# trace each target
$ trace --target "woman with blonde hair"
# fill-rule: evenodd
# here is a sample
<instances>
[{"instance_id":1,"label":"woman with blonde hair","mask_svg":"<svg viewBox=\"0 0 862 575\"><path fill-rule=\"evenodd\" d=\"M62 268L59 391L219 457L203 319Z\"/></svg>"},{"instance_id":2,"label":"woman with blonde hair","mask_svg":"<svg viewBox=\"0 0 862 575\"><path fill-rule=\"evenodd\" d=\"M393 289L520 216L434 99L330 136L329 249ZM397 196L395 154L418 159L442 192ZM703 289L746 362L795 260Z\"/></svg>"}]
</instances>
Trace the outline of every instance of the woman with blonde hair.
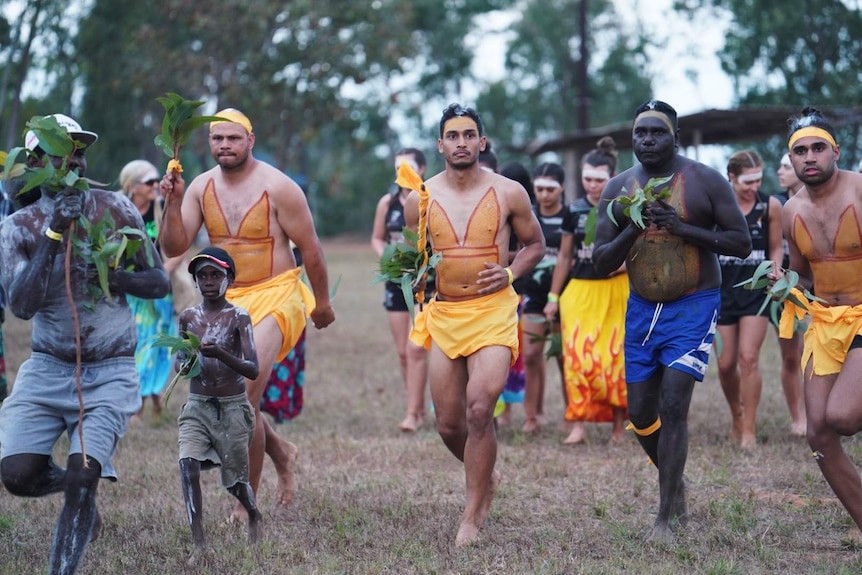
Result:
<instances>
[{"instance_id":1,"label":"woman with blonde hair","mask_svg":"<svg viewBox=\"0 0 862 575\"><path fill-rule=\"evenodd\" d=\"M147 397L151 398L154 414L160 417L161 411L160 393L171 375L171 363L167 347L151 347L153 336L160 333L176 335L176 323L174 315L173 295L170 293L162 299L143 299L127 295L127 300L136 320L138 341L135 356L143 402L141 410L135 419L142 417ZM148 235L155 245L162 213L162 202L158 191L161 178L156 167L146 160L134 160L123 166L119 178L122 193L130 199L141 215ZM175 258L162 258L165 270L170 275L184 259L180 256Z\"/></svg>"}]
</instances>

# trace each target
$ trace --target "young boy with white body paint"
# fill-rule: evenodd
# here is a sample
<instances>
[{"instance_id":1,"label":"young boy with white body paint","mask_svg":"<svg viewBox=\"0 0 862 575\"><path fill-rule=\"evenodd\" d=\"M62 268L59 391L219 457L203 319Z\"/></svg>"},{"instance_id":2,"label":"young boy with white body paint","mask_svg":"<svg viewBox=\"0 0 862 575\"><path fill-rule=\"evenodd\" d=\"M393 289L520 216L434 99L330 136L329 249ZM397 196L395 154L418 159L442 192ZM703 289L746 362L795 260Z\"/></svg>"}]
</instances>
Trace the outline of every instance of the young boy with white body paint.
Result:
<instances>
[{"instance_id":1,"label":"young boy with white body paint","mask_svg":"<svg viewBox=\"0 0 862 575\"><path fill-rule=\"evenodd\" d=\"M202 521L202 498L200 484L200 469L220 465L222 485L236 497L249 514L248 533L250 543L258 540L260 515L249 481L249 447L254 429L254 410L246 397L245 380L255 380L259 370L250 315L246 311L227 302L224 294L236 276L235 263L225 250L209 246L193 257L188 267L203 298L202 304L183 310L179 318L179 333L193 333L200 341L201 372L190 380L190 395L179 417L179 464L184 501L195 544L200 549L206 544Z\"/></svg>"}]
</instances>

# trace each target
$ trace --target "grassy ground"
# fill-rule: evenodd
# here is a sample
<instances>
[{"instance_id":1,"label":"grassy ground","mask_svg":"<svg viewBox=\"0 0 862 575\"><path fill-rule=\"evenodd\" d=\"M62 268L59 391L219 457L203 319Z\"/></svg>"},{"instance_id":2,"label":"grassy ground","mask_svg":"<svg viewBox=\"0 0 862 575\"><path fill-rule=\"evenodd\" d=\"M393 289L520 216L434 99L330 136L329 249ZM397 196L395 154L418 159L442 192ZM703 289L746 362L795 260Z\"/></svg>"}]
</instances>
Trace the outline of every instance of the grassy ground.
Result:
<instances>
[{"instance_id":1,"label":"grassy ground","mask_svg":"<svg viewBox=\"0 0 862 575\"><path fill-rule=\"evenodd\" d=\"M730 418L712 366L708 379L696 389L690 416L691 445L686 473L690 480L690 525L675 545L659 546L644 543L657 507L657 474L631 436L620 445L608 446L609 426L589 425L587 445L561 446L562 403L557 372L551 368L546 400L551 423L533 437L508 428L500 430L499 468L505 477L478 546L455 550L453 542L464 500L464 472L428 424L412 436L395 429L403 413L404 396L384 312L380 285L370 286L375 264L366 246L332 242L325 246L332 277L343 276L335 302L338 321L324 332L309 331L305 409L299 418L278 428L281 434L299 445L299 492L290 507L274 507L275 473L268 462L258 500L265 516L264 536L258 546L247 547L243 528L223 525L234 501L218 484L218 472L204 473L204 521L214 550L195 571L184 566L192 547L179 488L175 418L186 390L176 392L166 417L133 427L122 442L114 461L122 481L101 484L99 502L105 524L102 538L88 549L80 573L171 574L197 571L215 574L491 574L636 573L663 574L862 573L861 550L847 540L850 520L822 478L803 439L788 436L789 420L778 380L775 339L770 334L764 350L764 392L759 417L759 446L753 453L742 452L726 439ZM0 574L43 573L62 497L26 501L0 491ZM28 325L12 318L4 327L11 376L27 353ZM847 446L855 460L862 460L862 444L848 439ZM515 408L515 430L524 414Z\"/></svg>"}]
</instances>

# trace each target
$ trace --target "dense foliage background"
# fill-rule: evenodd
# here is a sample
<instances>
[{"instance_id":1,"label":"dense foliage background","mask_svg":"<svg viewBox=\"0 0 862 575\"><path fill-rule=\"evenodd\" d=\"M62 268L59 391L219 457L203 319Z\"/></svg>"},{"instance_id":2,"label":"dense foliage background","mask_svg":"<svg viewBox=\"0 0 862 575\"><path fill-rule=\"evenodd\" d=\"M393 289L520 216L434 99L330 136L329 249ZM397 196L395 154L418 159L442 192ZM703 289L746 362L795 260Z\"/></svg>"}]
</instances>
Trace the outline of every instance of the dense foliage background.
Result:
<instances>
[{"instance_id":1,"label":"dense foliage background","mask_svg":"<svg viewBox=\"0 0 862 575\"><path fill-rule=\"evenodd\" d=\"M243 109L251 117L257 138L256 155L293 175L308 191L321 235L369 231L375 203L392 180L391 155L398 148L408 144L425 149L435 171L436 114L448 103L471 94L482 113L501 160L533 161L510 150L537 138L626 120L638 104L650 97L663 68L675 62L653 62L649 56L677 30L625 25L617 10L634 5L623 0L379 0L364 2L336 0L152 0L146 3L133 0L0 0L0 136L6 149L21 143L24 122L33 115L63 111L99 133L102 140L91 150L89 176L113 184L126 161L141 157L162 165L165 161L152 144L163 113L155 98L169 91L208 102L208 113L229 105ZM862 101L862 17L858 0L822 0L813 12L803 0L679 0L673 8L692 22L713 18L730 24L720 61L733 82L737 104L855 105ZM480 25L502 11L515 15L506 33L505 78L494 83L473 77ZM202 130L182 160L191 177L211 164ZM859 154L860 130L858 125L841 134L848 165ZM782 144L779 140L758 144L775 157Z\"/></svg>"}]
</instances>

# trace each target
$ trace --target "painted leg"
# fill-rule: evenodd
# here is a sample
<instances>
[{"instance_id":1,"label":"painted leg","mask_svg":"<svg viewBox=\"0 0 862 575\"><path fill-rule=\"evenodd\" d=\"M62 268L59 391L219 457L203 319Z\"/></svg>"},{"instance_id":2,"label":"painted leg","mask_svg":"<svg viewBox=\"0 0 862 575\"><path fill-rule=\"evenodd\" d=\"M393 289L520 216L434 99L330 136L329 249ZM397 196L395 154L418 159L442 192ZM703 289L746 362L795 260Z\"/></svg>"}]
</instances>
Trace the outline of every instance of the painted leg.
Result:
<instances>
[{"instance_id":1,"label":"painted leg","mask_svg":"<svg viewBox=\"0 0 862 575\"><path fill-rule=\"evenodd\" d=\"M186 509L187 519L190 526L194 542L197 548L203 548L206 542L203 526L202 494L200 484L200 475L201 465L199 461L189 458L183 458L179 463L182 493Z\"/></svg>"},{"instance_id":2,"label":"painted leg","mask_svg":"<svg viewBox=\"0 0 862 575\"><path fill-rule=\"evenodd\" d=\"M69 465L67 470L64 489L65 499L55 531L51 553L49 573L53 575L67 575L75 572L83 556L91 537L91 533L98 514L96 507L97 488L102 465L88 457L88 468L83 468L83 460L80 454L74 454L69 457Z\"/></svg>"},{"instance_id":3,"label":"painted leg","mask_svg":"<svg viewBox=\"0 0 862 575\"><path fill-rule=\"evenodd\" d=\"M238 499L240 503L246 511L248 516L248 539L250 543L256 543L259 539L259 531L262 515L256 506L253 492L248 483L238 483L227 489L231 494Z\"/></svg>"}]
</instances>

